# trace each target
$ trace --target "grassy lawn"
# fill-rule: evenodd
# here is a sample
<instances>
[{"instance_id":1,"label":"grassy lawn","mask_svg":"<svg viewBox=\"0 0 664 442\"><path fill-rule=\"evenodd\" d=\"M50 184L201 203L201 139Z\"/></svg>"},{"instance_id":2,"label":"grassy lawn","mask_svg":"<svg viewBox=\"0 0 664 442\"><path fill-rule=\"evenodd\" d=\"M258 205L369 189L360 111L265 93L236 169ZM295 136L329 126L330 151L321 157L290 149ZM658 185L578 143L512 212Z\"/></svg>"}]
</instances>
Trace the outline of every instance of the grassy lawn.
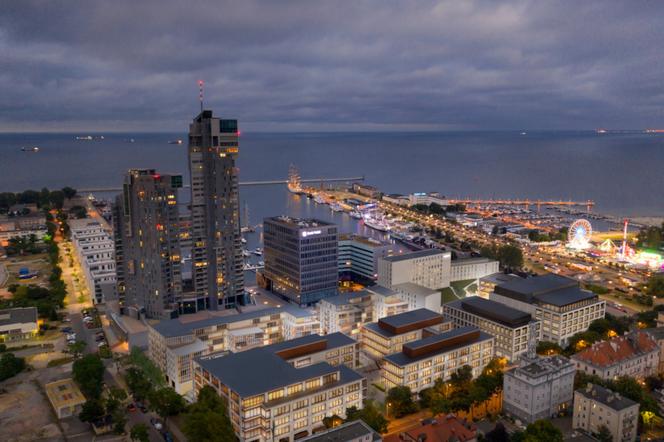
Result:
<instances>
[{"instance_id":1,"label":"grassy lawn","mask_svg":"<svg viewBox=\"0 0 664 442\"><path fill-rule=\"evenodd\" d=\"M51 267L46 253L39 253L41 254L18 256L13 256L5 261L8 275L6 286L13 284L28 285L47 285L51 271ZM37 272L37 276L30 279L22 280L18 278L19 270L24 267L28 268L30 272Z\"/></svg>"},{"instance_id":2,"label":"grassy lawn","mask_svg":"<svg viewBox=\"0 0 664 442\"><path fill-rule=\"evenodd\" d=\"M453 301L460 299L449 286L440 290L442 295L441 300L441 305Z\"/></svg>"}]
</instances>

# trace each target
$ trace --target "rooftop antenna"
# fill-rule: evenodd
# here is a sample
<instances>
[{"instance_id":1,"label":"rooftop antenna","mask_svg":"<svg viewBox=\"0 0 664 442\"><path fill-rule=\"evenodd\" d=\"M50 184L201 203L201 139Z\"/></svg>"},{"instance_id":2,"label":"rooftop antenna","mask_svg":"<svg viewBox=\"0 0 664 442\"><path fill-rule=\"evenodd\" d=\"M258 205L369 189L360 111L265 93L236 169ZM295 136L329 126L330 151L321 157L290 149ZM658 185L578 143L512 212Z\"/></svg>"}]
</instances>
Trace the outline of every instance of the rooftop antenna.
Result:
<instances>
[{"instance_id":1,"label":"rooftop antenna","mask_svg":"<svg viewBox=\"0 0 664 442\"><path fill-rule=\"evenodd\" d=\"M199 90L199 95L200 107L201 113L203 110L203 90L204 82L203 80L199 80L198 82Z\"/></svg>"}]
</instances>

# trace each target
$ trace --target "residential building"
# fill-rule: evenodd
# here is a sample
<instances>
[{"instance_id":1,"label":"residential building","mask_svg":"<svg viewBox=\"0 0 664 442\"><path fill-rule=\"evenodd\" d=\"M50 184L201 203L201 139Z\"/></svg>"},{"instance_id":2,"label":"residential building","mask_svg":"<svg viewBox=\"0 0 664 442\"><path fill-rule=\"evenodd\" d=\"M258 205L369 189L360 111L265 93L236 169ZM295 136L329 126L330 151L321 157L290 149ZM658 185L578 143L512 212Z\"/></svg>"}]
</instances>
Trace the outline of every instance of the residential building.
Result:
<instances>
[{"instance_id":1,"label":"residential building","mask_svg":"<svg viewBox=\"0 0 664 442\"><path fill-rule=\"evenodd\" d=\"M335 224L313 219L299 219L282 216L265 219L263 224L264 234L264 254L265 268L263 273L272 291L295 303L302 305L310 305L326 297L337 295L338 277L338 230Z\"/></svg>"},{"instance_id":2,"label":"residential building","mask_svg":"<svg viewBox=\"0 0 664 442\"><path fill-rule=\"evenodd\" d=\"M650 334L657 343L659 350L659 358L657 372L659 374L664 374L664 327L660 326L656 328L645 329L645 331Z\"/></svg>"},{"instance_id":3,"label":"residential building","mask_svg":"<svg viewBox=\"0 0 664 442\"><path fill-rule=\"evenodd\" d=\"M92 219L69 220L71 242L84 275L85 284L95 304L103 303L117 298L116 283L116 266L113 240L100 221Z\"/></svg>"},{"instance_id":4,"label":"residential building","mask_svg":"<svg viewBox=\"0 0 664 442\"><path fill-rule=\"evenodd\" d=\"M305 363L289 362L293 358L306 359L312 354L327 354L326 344L332 334L315 341L303 343L296 340L218 357L209 356L197 359L194 363L195 390L199 391L204 386L210 386L228 403L228 413L236 436L241 441L257 441L294 440L308 436L324 428L323 419L328 416L337 415L343 418L347 408L354 406L361 409L366 393L366 379L352 369L344 365L336 365L311 359ZM314 338L306 337L301 340Z\"/></svg>"},{"instance_id":5,"label":"residential building","mask_svg":"<svg viewBox=\"0 0 664 442\"><path fill-rule=\"evenodd\" d=\"M572 405L575 371L574 364L566 357L557 355L549 357L536 356L531 358L522 356L519 366L504 373L503 396L503 411L527 424L540 419L546 419L556 416Z\"/></svg>"},{"instance_id":6,"label":"residential building","mask_svg":"<svg viewBox=\"0 0 664 442\"><path fill-rule=\"evenodd\" d=\"M39 330L38 311L36 307L26 307L22 308L15 308L0 310L0 343L8 343L24 341L35 337Z\"/></svg>"},{"instance_id":7,"label":"residential building","mask_svg":"<svg viewBox=\"0 0 664 442\"><path fill-rule=\"evenodd\" d=\"M178 206L178 189L182 187L182 175L159 174L153 169L131 169L125 174L122 194L117 197L114 210L115 242L118 251L116 258L119 270L118 289L122 313L135 317L162 318L172 317L185 310L182 305L181 251Z\"/></svg>"},{"instance_id":8,"label":"residential building","mask_svg":"<svg viewBox=\"0 0 664 442\"><path fill-rule=\"evenodd\" d=\"M621 376L627 376L641 379L658 373L660 349L655 339L645 331L636 330L606 341L596 342L589 347L571 356L578 370L591 375L596 375L603 379L614 379Z\"/></svg>"},{"instance_id":9,"label":"residential building","mask_svg":"<svg viewBox=\"0 0 664 442\"><path fill-rule=\"evenodd\" d=\"M422 308L425 308L435 312L441 312L441 292L437 290L409 282L405 283L397 284L393 285L393 289L399 294L400 299L408 303L408 310L414 310Z\"/></svg>"},{"instance_id":10,"label":"residential building","mask_svg":"<svg viewBox=\"0 0 664 442\"><path fill-rule=\"evenodd\" d=\"M584 388L574 391L573 428L582 430L590 434L598 433L601 427L608 428L615 442L634 442L637 437L637 433L639 410L639 404L611 390L595 384L590 383Z\"/></svg>"},{"instance_id":11,"label":"residential building","mask_svg":"<svg viewBox=\"0 0 664 442\"><path fill-rule=\"evenodd\" d=\"M376 432L362 420L351 421L304 438L299 440L302 442L381 442L382 438L380 434Z\"/></svg>"},{"instance_id":12,"label":"residential building","mask_svg":"<svg viewBox=\"0 0 664 442\"><path fill-rule=\"evenodd\" d=\"M368 285L375 283L378 276L378 259L397 254L399 249L396 245L391 243L357 235L340 235L338 245L338 266L339 276L343 279L348 279Z\"/></svg>"},{"instance_id":13,"label":"residential building","mask_svg":"<svg viewBox=\"0 0 664 442\"><path fill-rule=\"evenodd\" d=\"M373 315L372 320L377 321L384 317L397 315L411 310L409 302L405 300L403 295L395 290L378 285L374 285L365 289L373 295Z\"/></svg>"},{"instance_id":14,"label":"residential building","mask_svg":"<svg viewBox=\"0 0 664 442\"><path fill-rule=\"evenodd\" d=\"M459 368L468 365L472 367L473 377L479 376L494 356L494 338L475 327L460 327L444 333L430 336L414 341L404 343L400 352L387 355L383 358L381 366L381 375L383 383L386 389L398 386L408 386L413 394L432 387L437 379L448 381Z\"/></svg>"},{"instance_id":15,"label":"residential building","mask_svg":"<svg viewBox=\"0 0 664 442\"><path fill-rule=\"evenodd\" d=\"M58 419L63 419L69 417L76 416L82 411L82 407L86 400L75 382L70 378L45 384L44 387L48 398L53 408Z\"/></svg>"},{"instance_id":16,"label":"residential building","mask_svg":"<svg viewBox=\"0 0 664 442\"><path fill-rule=\"evenodd\" d=\"M539 339L540 327L540 321L534 320L530 314L512 308L500 303L478 297L469 297L443 304L443 315L454 323L454 327L474 326L495 337L496 356L504 357L511 361L516 361L518 357L528 351L529 344L535 346Z\"/></svg>"},{"instance_id":17,"label":"residential building","mask_svg":"<svg viewBox=\"0 0 664 442\"><path fill-rule=\"evenodd\" d=\"M478 291L477 295L485 299L489 299L491 293L493 293L497 285L504 284L513 280L517 280L521 279L517 276L512 274L498 273L495 273L479 278L479 284Z\"/></svg>"},{"instance_id":18,"label":"residential building","mask_svg":"<svg viewBox=\"0 0 664 442\"><path fill-rule=\"evenodd\" d=\"M478 428L474 423L465 419L461 419L453 414L436 416L427 423L418 424L407 430L389 435L384 438L385 442L477 442Z\"/></svg>"},{"instance_id":19,"label":"residential building","mask_svg":"<svg viewBox=\"0 0 664 442\"><path fill-rule=\"evenodd\" d=\"M215 118L211 110L204 110L190 123L188 153L191 182L191 213L192 271L193 293L188 296L189 308L193 308L197 311L209 308L215 310L234 306L244 298L244 279L239 208L239 191L238 168L236 164L239 151L239 132L237 120Z\"/></svg>"},{"instance_id":20,"label":"residential building","mask_svg":"<svg viewBox=\"0 0 664 442\"><path fill-rule=\"evenodd\" d=\"M393 256L378 259L378 284L388 288L393 288L395 285L409 282L423 286L431 289L438 289L449 286L450 280L451 253L438 249L426 249L424 250Z\"/></svg>"},{"instance_id":21,"label":"residential building","mask_svg":"<svg viewBox=\"0 0 664 442\"><path fill-rule=\"evenodd\" d=\"M548 274L542 276L514 279L502 284L497 285L490 295L490 299L531 314L536 319L541 321L541 340L554 342L562 346L566 346L570 337L577 333L587 330L591 322L605 316L605 302L592 292L580 289L579 281L553 274Z\"/></svg>"},{"instance_id":22,"label":"residential building","mask_svg":"<svg viewBox=\"0 0 664 442\"><path fill-rule=\"evenodd\" d=\"M45 215L41 213L36 213L36 206L33 212L30 208L28 214L23 215L21 211L16 212L12 212L13 216L4 215L0 215L0 246L7 246L11 238L27 238L33 235L40 241L48 232Z\"/></svg>"},{"instance_id":23,"label":"residential building","mask_svg":"<svg viewBox=\"0 0 664 442\"><path fill-rule=\"evenodd\" d=\"M363 352L373 359L379 360L388 355L401 352L404 344L422 339L428 336L442 333L452 329L452 322L445 319L438 313L425 309L419 309L391 316L385 317L375 322L364 324L361 329L360 340Z\"/></svg>"},{"instance_id":24,"label":"residential building","mask_svg":"<svg viewBox=\"0 0 664 442\"><path fill-rule=\"evenodd\" d=\"M353 336L359 333L361 325L372 321L374 307L373 296L371 292L365 290L358 292L346 293L322 299L317 305L322 334L338 332L346 333L346 335Z\"/></svg>"},{"instance_id":25,"label":"residential building","mask_svg":"<svg viewBox=\"0 0 664 442\"><path fill-rule=\"evenodd\" d=\"M499 271L499 263L498 261L482 257L475 258L467 258L451 260L450 279L452 282L459 281L479 280L481 278L494 274Z\"/></svg>"}]
</instances>

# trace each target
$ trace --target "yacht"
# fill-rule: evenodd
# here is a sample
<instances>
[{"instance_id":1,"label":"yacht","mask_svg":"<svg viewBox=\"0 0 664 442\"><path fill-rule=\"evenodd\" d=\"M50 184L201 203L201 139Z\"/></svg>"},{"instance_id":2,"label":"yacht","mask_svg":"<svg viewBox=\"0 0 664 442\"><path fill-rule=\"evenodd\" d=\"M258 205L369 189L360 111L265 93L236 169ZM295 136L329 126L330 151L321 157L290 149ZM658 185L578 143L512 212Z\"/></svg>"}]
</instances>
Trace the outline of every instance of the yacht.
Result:
<instances>
[{"instance_id":1,"label":"yacht","mask_svg":"<svg viewBox=\"0 0 664 442\"><path fill-rule=\"evenodd\" d=\"M335 211L336 212L341 212L344 210L342 206L338 203L334 202L335 203L331 203L330 206L331 210Z\"/></svg>"},{"instance_id":2,"label":"yacht","mask_svg":"<svg viewBox=\"0 0 664 442\"><path fill-rule=\"evenodd\" d=\"M35 152L33 153L39 152L40 148L35 146L33 147L23 147L22 146L21 151L26 152Z\"/></svg>"},{"instance_id":3,"label":"yacht","mask_svg":"<svg viewBox=\"0 0 664 442\"><path fill-rule=\"evenodd\" d=\"M257 248L251 252L256 255L261 256L263 252L261 248Z\"/></svg>"},{"instance_id":4,"label":"yacht","mask_svg":"<svg viewBox=\"0 0 664 442\"><path fill-rule=\"evenodd\" d=\"M319 204L327 204L327 203L324 198L320 195L316 195L314 198L314 201Z\"/></svg>"},{"instance_id":5,"label":"yacht","mask_svg":"<svg viewBox=\"0 0 664 442\"><path fill-rule=\"evenodd\" d=\"M183 144L183 140L179 139L174 140L168 141L168 144L176 144L178 145Z\"/></svg>"},{"instance_id":6,"label":"yacht","mask_svg":"<svg viewBox=\"0 0 664 442\"><path fill-rule=\"evenodd\" d=\"M357 219L362 219L362 214L358 211L354 210L349 213L349 214L352 218Z\"/></svg>"},{"instance_id":7,"label":"yacht","mask_svg":"<svg viewBox=\"0 0 664 442\"><path fill-rule=\"evenodd\" d=\"M370 217L365 217L364 219L364 223L366 226L382 232L388 232L390 229L390 225L386 222L383 220L378 219Z\"/></svg>"}]
</instances>

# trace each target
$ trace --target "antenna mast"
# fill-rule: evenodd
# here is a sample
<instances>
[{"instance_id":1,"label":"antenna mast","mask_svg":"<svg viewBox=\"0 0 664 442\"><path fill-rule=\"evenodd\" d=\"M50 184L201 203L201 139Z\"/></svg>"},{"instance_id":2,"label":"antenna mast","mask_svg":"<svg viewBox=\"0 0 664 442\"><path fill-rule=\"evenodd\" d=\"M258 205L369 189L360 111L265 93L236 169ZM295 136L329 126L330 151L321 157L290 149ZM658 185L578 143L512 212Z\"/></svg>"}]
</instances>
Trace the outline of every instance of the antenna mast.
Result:
<instances>
[{"instance_id":1,"label":"antenna mast","mask_svg":"<svg viewBox=\"0 0 664 442\"><path fill-rule=\"evenodd\" d=\"M203 110L203 88L204 84L203 80L199 80L198 82L199 90L199 97L200 107L201 113Z\"/></svg>"}]
</instances>

